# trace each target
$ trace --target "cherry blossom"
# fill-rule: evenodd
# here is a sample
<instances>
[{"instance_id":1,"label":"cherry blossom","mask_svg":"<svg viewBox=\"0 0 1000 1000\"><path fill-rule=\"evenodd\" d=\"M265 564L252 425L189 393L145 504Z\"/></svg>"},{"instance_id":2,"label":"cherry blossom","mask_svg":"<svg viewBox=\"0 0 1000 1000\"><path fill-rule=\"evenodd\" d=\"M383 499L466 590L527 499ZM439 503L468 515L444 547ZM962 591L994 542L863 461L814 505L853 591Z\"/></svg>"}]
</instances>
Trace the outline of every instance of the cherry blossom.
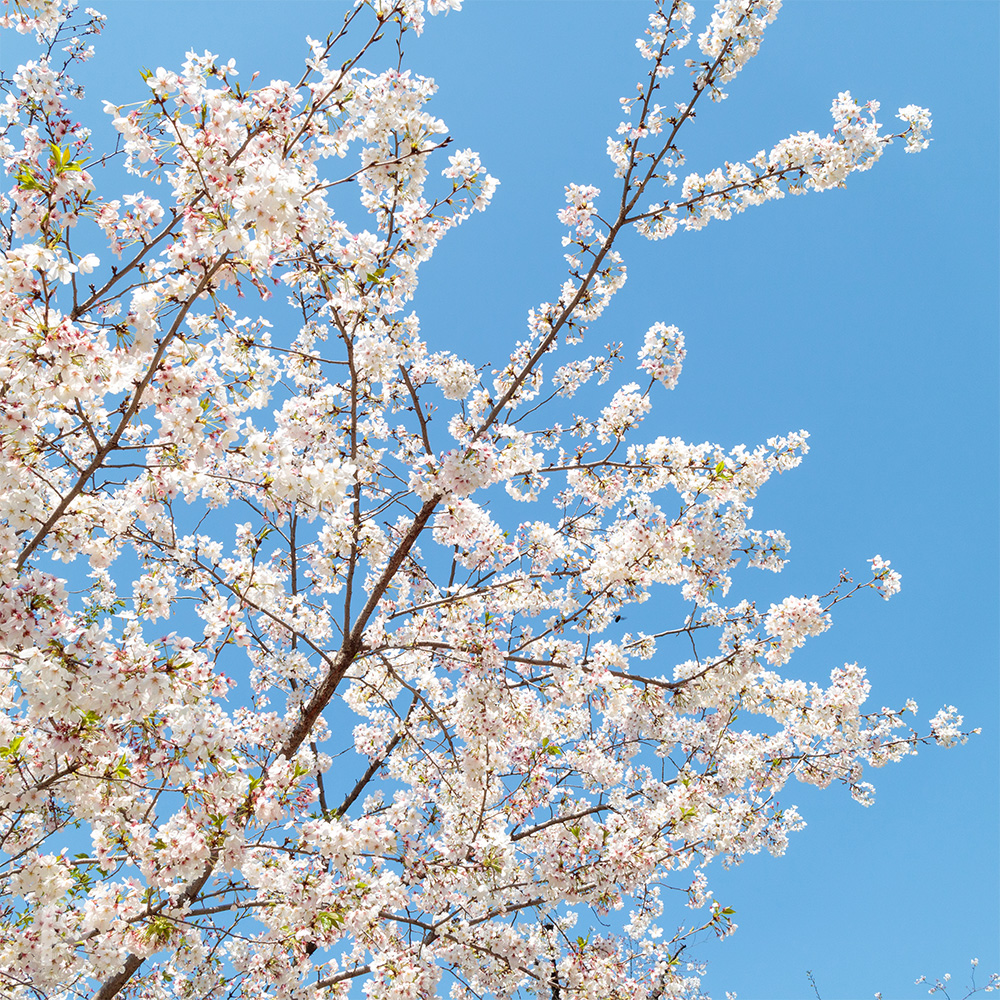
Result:
<instances>
[{"instance_id":1,"label":"cherry blossom","mask_svg":"<svg viewBox=\"0 0 1000 1000\"><path fill-rule=\"evenodd\" d=\"M76 118L81 91L68 70L91 56L104 16L66 0L7 0L0 24L35 39L41 51L3 81L0 134L6 188L0 202L0 846L0 975L6 997L368 997L372 1000L476 996L648 1000L701 997L700 972L681 959L689 939L734 933L733 911L713 895L710 863L783 852L805 818L781 798L791 782L845 786L859 803L872 803L868 769L968 738L961 714L947 705L921 731L908 725L917 705L866 710L872 683L860 664L831 664L821 685L783 672L807 638L817 650L848 597L898 594L901 575L879 555L857 585L845 574L823 596L789 596L761 611L744 587L743 567L781 571L791 545L780 529L753 527L755 497L772 477L797 468L809 449L805 430L776 433L762 444L690 444L649 417L681 375L686 338L665 320L583 347L627 280L623 230L658 240L784 196L840 187L902 138L909 153L928 146L929 112L900 108L903 132L882 134L877 102L835 97L832 133L798 132L748 160L681 177L680 131L758 52L778 0L721 0L699 30L691 3L654 1L637 48L649 72L620 104L622 120L606 143L614 174L601 188L578 177L551 212L566 231L555 258L567 271L493 361L439 349L412 307L422 270L449 232L488 208L499 184L473 150L452 148L447 125L432 113L436 83L406 67L405 43L460 0L372 0L349 6L336 33L306 42L300 75L264 84L225 56L191 50L180 67L151 67L136 103L103 105L118 145L103 150ZM650 603L663 625L630 632L626 610ZM695 37L702 57L678 72L670 60ZM129 190L113 190L104 163L122 165Z\"/></svg>"}]
</instances>

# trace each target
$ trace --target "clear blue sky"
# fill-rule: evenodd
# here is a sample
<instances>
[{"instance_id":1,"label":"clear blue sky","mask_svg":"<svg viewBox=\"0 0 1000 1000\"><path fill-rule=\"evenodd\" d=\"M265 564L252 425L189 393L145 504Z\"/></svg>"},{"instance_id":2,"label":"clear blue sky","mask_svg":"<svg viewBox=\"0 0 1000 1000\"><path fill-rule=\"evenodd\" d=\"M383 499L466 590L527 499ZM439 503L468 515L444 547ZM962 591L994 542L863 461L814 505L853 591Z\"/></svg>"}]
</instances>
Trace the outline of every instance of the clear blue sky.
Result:
<instances>
[{"instance_id":1,"label":"clear blue sky","mask_svg":"<svg viewBox=\"0 0 1000 1000\"><path fill-rule=\"evenodd\" d=\"M997 275L998 4L983 0L790 0L724 104L705 108L681 139L693 171L748 157L797 130L829 131L828 107L839 90L882 101L883 121L909 102L927 106L935 117L931 149L913 157L896 144L871 172L851 178L847 190L789 199L660 244L625 243L630 282L590 334L594 344L623 339L632 349L650 323L661 319L686 331L688 357L680 386L653 414L653 432L734 446L802 427L811 432L812 451L801 468L768 485L756 504L756 526L783 528L793 543L791 564L779 578L757 573L737 583L759 603L826 590L843 566L859 574L878 552L903 573L903 592L893 602L859 599L839 608L834 627L791 660L790 674L820 681L846 660L869 667L873 708L917 700L924 722L943 704L955 704L984 734L958 750L932 749L869 777L879 789L875 806L863 810L841 789L788 788L782 801L799 805L809 823L781 860L762 855L711 880L718 899L737 910L735 937L687 949L710 963L704 987L719 1000L731 989L743 1000L797 1000L813 996L805 971L813 970L823 1000L927 995L913 979L950 972L964 982L969 958L979 956L982 975L999 968L998 872ZM528 307L554 297L563 273L557 212L569 181L613 188L604 142L620 120L616 98L631 92L643 66L632 46L652 5L640 0L470 0L464 13L431 20L405 63L441 85L431 110L446 121L459 147L472 146L502 184L492 208L449 237L423 275L417 306L430 344L464 352L475 361L497 360L486 346L520 338ZM289 0L92 0L111 19L86 76L93 122L105 128L99 99L121 104L144 96L138 66L178 68L188 47L235 57L244 77L293 78L301 71L304 35L323 36L340 22L345 3ZM678 101L689 87L682 70L674 80Z\"/></svg>"}]
</instances>

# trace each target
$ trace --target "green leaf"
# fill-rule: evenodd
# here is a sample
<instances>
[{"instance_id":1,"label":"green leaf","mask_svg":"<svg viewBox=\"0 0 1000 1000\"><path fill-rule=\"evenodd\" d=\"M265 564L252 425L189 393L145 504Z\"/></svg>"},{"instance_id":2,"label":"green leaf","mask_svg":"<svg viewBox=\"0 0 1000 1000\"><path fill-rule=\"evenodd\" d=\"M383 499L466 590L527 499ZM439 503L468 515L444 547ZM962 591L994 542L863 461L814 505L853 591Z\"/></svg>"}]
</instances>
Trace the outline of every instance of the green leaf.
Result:
<instances>
[{"instance_id":1,"label":"green leaf","mask_svg":"<svg viewBox=\"0 0 1000 1000\"><path fill-rule=\"evenodd\" d=\"M322 931L327 932L333 929L340 929L344 924L344 917L340 912L331 910L327 911L320 911L316 916L315 923L317 928Z\"/></svg>"},{"instance_id":2,"label":"green leaf","mask_svg":"<svg viewBox=\"0 0 1000 1000\"><path fill-rule=\"evenodd\" d=\"M175 925L170 919L160 916L155 916L145 930L145 935L147 940L158 945L162 945L169 941L175 930Z\"/></svg>"},{"instance_id":3,"label":"green leaf","mask_svg":"<svg viewBox=\"0 0 1000 1000\"><path fill-rule=\"evenodd\" d=\"M28 190L42 190L43 188L29 168L23 165L15 175L15 178L21 188Z\"/></svg>"}]
</instances>

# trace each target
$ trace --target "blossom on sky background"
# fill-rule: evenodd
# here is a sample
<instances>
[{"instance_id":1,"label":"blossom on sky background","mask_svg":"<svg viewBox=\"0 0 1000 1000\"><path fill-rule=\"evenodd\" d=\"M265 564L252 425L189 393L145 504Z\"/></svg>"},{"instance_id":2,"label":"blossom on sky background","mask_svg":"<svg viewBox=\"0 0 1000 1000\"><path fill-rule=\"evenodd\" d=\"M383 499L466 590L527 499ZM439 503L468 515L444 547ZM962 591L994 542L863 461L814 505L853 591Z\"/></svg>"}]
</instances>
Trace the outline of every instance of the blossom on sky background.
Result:
<instances>
[{"instance_id":1,"label":"blossom on sky background","mask_svg":"<svg viewBox=\"0 0 1000 1000\"><path fill-rule=\"evenodd\" d=\"M780 530L751 528L754 498L768 480L801 464L808 434L794 430L752 447L690 443L655 432L647 418L681 376L685 336L665 318L596 354L584 341L628 279L620 232L661 240L785 196L841 186L901 138L910 152L927 146L928 111L902 107L903 131L884 135L876 102L836 96L831 133L799 132L746 161L686 175L677 133L757 55L777 0L721 0L698 33L692 4L655 2L637 52L649 64L608 143L611 184L568 183L558 218L567 273L494 366L429 344L413 304L422 268L451 231L488 207L499 185L472 149L456 149L432 106L436 83L404 67L405 34L432 30L425 15L459 13L459 0L374 0L347 8L342 32L312 40L298 81L256 79L210 52L189 51L181 68L150 67L139 103L104 106L132 190L115 192L90 129L75 120L73 64L90 59L104 16L62 0L7 0L0 25L37 39L43 51L5 80L0 145L8 180L0 201L5 254L0 272L0 843L4 852L0 976L10 997L139 996L339 997L363 993L372 1000L529 995L604 1000L698 997L700 978L679 959L689 937L733 933L732 911L713 898L706 868L766 850L778 856L805 820L776 797L789 781L846 785L861 804L873 799L863 771L968 736L950 705L921 733L903 721L917 706L863 711L870 683L857 663L834 667L823 686L778 674L807 640L831 628L834 607L863 589L893 597L901 577L878 555L862 582L760 609L731 593L742 565L779 572L790 545ZM655 598L677 617L656 633L626 631L627 609ZM666 888L680 891L695 922L676 931ZM630 914L624 929L604 931L601 920L618 909ZM669 61L694 38L698 53L678 67ZM685 101L660 105L673 76ZM685 636L681 659L664 639Z\"/></svg>"}]
</instances>

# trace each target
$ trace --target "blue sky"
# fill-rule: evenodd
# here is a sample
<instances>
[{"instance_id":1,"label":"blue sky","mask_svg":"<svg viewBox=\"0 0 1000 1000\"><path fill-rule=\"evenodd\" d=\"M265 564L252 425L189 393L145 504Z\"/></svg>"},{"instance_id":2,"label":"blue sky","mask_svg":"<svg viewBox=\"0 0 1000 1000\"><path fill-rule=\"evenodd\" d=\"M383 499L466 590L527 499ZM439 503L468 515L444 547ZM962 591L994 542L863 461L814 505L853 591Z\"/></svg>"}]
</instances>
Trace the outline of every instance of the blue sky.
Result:
<instances>
[{"instance_id":1,"label":"blue sky","mask_svg":"<svg viewBox=\"0 0 1000 1000\"><path fill-rule=\"evenodd\" d=\"M646 421L649 433L751 446L786 430L808 429L813 449L801 468L767 485L756 505L756 526L783 528L794 546L784 574L741 576L735 586L763 606L788 594L823 593L844 566L859 576L877 552L903 574L903 593L890 603L864 597L837 608L834 627L791 660L790 674L820 681L845 660L869 667L873 708L917 700L924 722L943 704L955 704L983 734L957 750L930 749L874 775L877 803L866 811L840 789L788 788L782 801L797 804L809 823L781 860L763 856L711 877L717 898L737 910L738 934L722 944L707 940L687 953L710 962L705 987L718 999L731 989L743 1000L789 1000L813 995L805 971L812 969L823 1000L927 995L912 980L948 972L964 982L970 957L979 956L983 975L1000 967L998 906L997 293L997 46L1000 6L962 0L790 0L724 103L705 108L680 138L692 171L747 157L798 130L830 131L829 104L839 90L879 100L887 123L901 104L927 105L935 118L931 149L914 157L895 144L871 172L852 177L846 190L784 200L656 245L632 237L623 245L630 281L589 335L594 345L622 339L633 352L647 326L660 319L685 331L688 356L680 383ZM463 13L429 20L424 37L413 41L405 64L440 84L432 110L447 122L458 147L472 146L502 184L492 207L447 239L423 275L416 305L427 341L480 362L501 359L500 347L522 336L528 307L555 297L564 272L557 213L567 182L613 186L604 143L619 121L617 97L630 93L644 68L633 47L651 5L639 0L469 0ZM92 125L106 127L99 100L120 104L143 97L139 66L178 68L188 47L236 58L242 77L293 78L302 66L304 35L323 36L340 22L345 3L316 0L94 0L110 21L86 76ZM682 69L672 81L679 101L688 86Z\"/></svg>"}]
</instances>

